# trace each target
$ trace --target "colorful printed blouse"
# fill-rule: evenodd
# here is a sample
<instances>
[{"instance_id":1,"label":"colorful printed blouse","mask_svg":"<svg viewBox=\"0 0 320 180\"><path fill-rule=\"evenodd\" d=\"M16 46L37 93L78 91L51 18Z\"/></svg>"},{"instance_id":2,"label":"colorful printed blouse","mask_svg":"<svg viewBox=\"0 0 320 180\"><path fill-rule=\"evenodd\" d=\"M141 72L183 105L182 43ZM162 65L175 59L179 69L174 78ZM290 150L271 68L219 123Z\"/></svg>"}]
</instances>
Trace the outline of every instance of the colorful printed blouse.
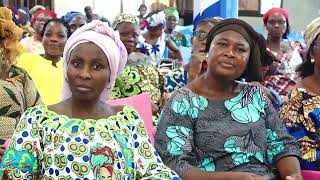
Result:
<instances>
[{"instance_id":1,"label":"colorful printed blouse","mask_svg":"<svg viewBox=\"0 0 320 180\"><path fill-rule=\"evenodd\" d=\"M170 96L177 90L185 86L188 82L188 77L189 75L187 71L182 67L175 69L167 74L165 77L164 82L164 93L168 94Z\"/></svg>"},{"instance_id":2,"label":"colorful printed blouse","mask_svg":"<svg viewBox=\"0 0 320 180\"><path fill-rule=\"evenodd\" d=\"M112 91L111 99L114 99L128 97L136 95L143 93L148 93L151 97L153 103L159 105L161 100L163 87L163 77L156 67L149 65L145 65L139 64L141 65L126 65L122 73L116 80L115 85Z\"/></svg>"},{"instance_id":3,"label":"colorful printed blouse","mask_svg":"<svg viewBox=\"0 0 320 180\"><path fill-rule=\"evenodd\" d=\"M283 97L285 97L288 93L288 92L294 88L296 84L300 79L300 77L296 72L297 67L302 64L302 59L301 55L303 50L303 47L299 44L295 42L289 42L289 41L286 43L290 43L292 50L288 52L279 53L277 52L271 51L271 50L267 48L267 50L273 54L278 60L280 62L273 62L273 64L269 66L264 67L263 71L264 71L265 76L263 81L262 84L268 88L270 88L274 90L278 93Z\"/></svg>"},{"instance_id":4,"label":"colorful printed blouse","mask_svg":"<svg viewBox=\"0 0 320 180\"><path fill-rule=\"evenodd\" d=\"M36 86L36 87L40 94L42 100L46 105L50 105L55 104L61 101L62 94L63 74L63 62L62 58L56 65L56 67L52 65L52 61L48 60L37 54L31 53L25 53L19 56L17 65L22 68L26 70L33 80Z\"/></svg>"},{"instance_id":5,"label":"colorful printed blouse","mask_svg":"<svg viewBox=\"0 0 320 180\"><path fill-rule=\"evenodd\" d=\"M0 80L0 88L1 86L0 95L0 128L1 126L0 135L0 148L4 143L6 139L11 139L17 124L18 124L20 117L27 109L36 105L42 104L39 94L33 82L29 76L26 71L14 65L12 65L9 70L9 77L5 80Z\"/></svg>"},{"instance_id":6,"label":"colorful printed blouse","mask_svg":"<svg viewBox=\"0 0 320 180\"><path fill-rule=\"evenodd\" d=\"M294 138L289 135L284 125L278 116L271 103L264 94L261 88L257 86L248 84L239 84L242 91L236 96L227 100L213 100L196 94L185 87L180 89L175 92L162 112L155 138L155 146L164 162L181 176L191 168L198 168L206 172L225 171L248 172L263 176L275 176L274 168L277 161L286 156L299 156L299 148Z\"/></svg>"},{"instance_id":7,"label":"colorful printed blouse","mask_svg":"<svg viewBox=\"0 0 320 180\"><path fill-rule=\"evenodd\" d=\"M320 96L312 93L303 88L296 88L290 92L280 111L280 117L286 124L288 131L297 139L300 146L300 150L302 155L301 168L303 169L320 171L320 148L319 144L320 140Z\"/></svg>"},{"instance_id":8,"label":"colorful printed blouse","mask_svg":"<svg viewBox=\"0 0 320 180\"><path fill-rule=\"evenodd\" d=\"M172 34L166 34L166 37L170 39L175 43L177 47L190 47L190 44L185 35L180 32L175 31L174 30Z\"/></svg>"},{"instance_id":9,"label":"colorful printed blouse","mask_svg":"<svg viewBox=\"0 0 320 180\"><path fill-rule=\"evenodd\" d=\"M4 155L0 167L0 180L3 175L7 176L11 179L77 179L86 180L115 179L119 180L128 179L172 179L176 180L180 179L175 172L166 167L151 143L143 124L137 114L132 108L125 106L123 110L114 115L104 119L76 119L61 115L49 110L44 106L37 106L30 109L24 113L12 139L9 148Z\"/></svg>"}]
</instances>

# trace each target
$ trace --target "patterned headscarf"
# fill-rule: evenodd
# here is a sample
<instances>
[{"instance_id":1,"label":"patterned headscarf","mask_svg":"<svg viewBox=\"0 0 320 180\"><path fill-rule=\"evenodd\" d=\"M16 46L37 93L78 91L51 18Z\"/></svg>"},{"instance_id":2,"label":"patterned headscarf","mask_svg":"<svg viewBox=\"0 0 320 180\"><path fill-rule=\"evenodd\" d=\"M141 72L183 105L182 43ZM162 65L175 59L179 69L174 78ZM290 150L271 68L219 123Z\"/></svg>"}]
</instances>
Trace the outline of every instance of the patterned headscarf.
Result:
<instances>
[{"instance_id":1,"label":"patterned headscarf","mask_svg":"<svg viewBox=\"0 0 320 180\"><path fill-rule=\"evenodd\" d=\"M85 20L85 16L80 12L73 11L69 12L64 16L61 18L65 20L64 21L68 23L69 24L74 18L79 17L83 17Z\"/></svg>"},{"instance_id":2,"label":"patterned headscarf","mask_svg":"<svg viewBox=\"0 0 320 180\"><path fill-rule=\"evenodd\" d=\"M147 18L148 26L153 27L155 27L161 24L166 24L165 13L162 11L161 11L157 13L152 15L152 16Z\"/></svg>"},{"instance_id":3,"label":"patterned headscarf","mask_svg":"<svg viewBox=\"0 0 320 180\"><path fill-rule=\"evenodd\" d=\"M32 17L32 21L30 22L34 23L36 19L39 15L44 14L48 15L52 17L52 19L56 19L57 18L57 14L53 11L46 9L42 10L39 10L34 13Z\"/></svg>"},{"instance_id":4,"label":"patterned headscarf","mask_svg":"<svg viewBox=\"0 0 320 180\"><path fill-rule=\"evenodd\" d=\"M0 7L0 38L2 42L1 49L3 45L3 50L5 50L6 55L8 59L13 64L16 58L21 52L20 48L21 49L19 42L20 37L21 38L23 30L17 26L13 21L12 18L12 14L11 10L5 7Z\"/></svg>"},{"instance_id":5,"label":"patterned headscarf","mask_svg":"<svg viewBox=\"0 0 320 180\"><path fill-rule=\"evenodd\" d=\"M115 19L113 23L113 28L116 29L117 29L117 27L120 23L125 22L133 23L134 24L138 25L139 23L139 21L137 17L133 15L124 13L121 14L115 17Z\"/></svg>"},{"instance_id":6,"label":"patterned headscarf","mask_svg":"<svg viewBox=\"0 0 320 180\"><path fill-rule=\"evenodd\" d=\"M63 55L64 59L64 73L63 96L63 100L70 98L72 94L69 87L67 79L67 70L69 63L72 50L80 44L82 43L91 42L97 45L104 52L107 57L110 69L110 81L107 83L105 88L100 96L101 101L105 101L107 97L111 94L112 88L118 75L122 72L127 60L127 53L126 49L124 45L121 41L119 36L107 23L95 20L81 27L72 34L66 43Z\"/></svg>"},{"instance_id":7,"label":"patterned headscarf","mask_svg":"<svg viewBox=\"0 0 320 180\"><path fill-rule=\"evenodd\" d=\"M176 8L170 7L168 8L167 8L163 10L166 16L167 17L172 16L176 17L177 22L179 19L179 13Z\"/></svg>"},{"instance_id":8,"label":"patterned headscarf","mask_svg":"<svg viewBox=\"0 0 320 180\"><path fill-rule=\"evenodd\" d=\"M13 20L16 24L21 26L22 25L28 24L27 23L30 19L30 12L28 8L26 7L21 7L15 12L14 12L13 16ZM19 12L25 15L23 19L20 19L19 14Z\"/></svg>"},{"instance_id":9,"label":"patterned headscarf","mask_svg":"<svg viewBox=\"0 0 320 180\"><path fill-rule=\"evenodd\" d=\"M304 38L306 45L307 51L309 51L309 49L314 40L315 40L320 33L320 17L319 17L315 19L308 25L307 26L307 27L304 33Z\"/></svg>"}]
</instances>

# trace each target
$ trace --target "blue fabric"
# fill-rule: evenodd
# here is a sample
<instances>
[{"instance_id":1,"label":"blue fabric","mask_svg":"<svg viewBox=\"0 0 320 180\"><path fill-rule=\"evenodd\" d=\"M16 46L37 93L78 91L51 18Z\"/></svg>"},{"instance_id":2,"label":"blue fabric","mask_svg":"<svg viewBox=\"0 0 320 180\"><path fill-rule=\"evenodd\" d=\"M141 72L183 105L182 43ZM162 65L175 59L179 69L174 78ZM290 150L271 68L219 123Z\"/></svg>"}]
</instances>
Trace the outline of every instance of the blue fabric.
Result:
<instances>
[{"instance_id":1,"label":"blue fabric","mask_svg":"<svg viewBox=\"0 0 320 180\"><path fill-rule=\"evenodd\" d=\"M63 18L65 22L69 23L76 17L84 17L84 16L81 12L71 11L72 12L68 12L65 16L61 17Z\"/></svg>"}]
</instances>

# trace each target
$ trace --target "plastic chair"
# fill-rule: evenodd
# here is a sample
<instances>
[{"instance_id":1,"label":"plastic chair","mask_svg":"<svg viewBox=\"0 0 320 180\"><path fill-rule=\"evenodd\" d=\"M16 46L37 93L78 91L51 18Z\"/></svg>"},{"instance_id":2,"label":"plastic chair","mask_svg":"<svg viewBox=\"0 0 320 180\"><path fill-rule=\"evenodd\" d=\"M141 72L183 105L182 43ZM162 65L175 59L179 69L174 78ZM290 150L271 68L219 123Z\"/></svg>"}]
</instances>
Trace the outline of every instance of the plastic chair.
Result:
<instances>
[{"instance_id":1,"label":"plastic chair","mask_svg":"<svg viewBox=\"0 0 320 180\"><path fill-rule=\"evenodd\" d=\"M302 175L304 180L320 180L320 173L319 171L303 170L302 171Z\"/></svg>"},{"instance_id":2,"label":"plastic chair","mask_svg":"<svg viewBox=\"0 0 320 180\"><path fill-rule=\"evenodd\" d=\"M154 144L154 141L155 129L153 125L152 109L151 98L148 94L144 93L138 95L124 98L111 100L107 100L107 104L114 105L128 105L134 108L138 113L140 117L144 120L144 124L147 132L148 133L151 140L152 144Z\"/></svg>"}]
</instances>

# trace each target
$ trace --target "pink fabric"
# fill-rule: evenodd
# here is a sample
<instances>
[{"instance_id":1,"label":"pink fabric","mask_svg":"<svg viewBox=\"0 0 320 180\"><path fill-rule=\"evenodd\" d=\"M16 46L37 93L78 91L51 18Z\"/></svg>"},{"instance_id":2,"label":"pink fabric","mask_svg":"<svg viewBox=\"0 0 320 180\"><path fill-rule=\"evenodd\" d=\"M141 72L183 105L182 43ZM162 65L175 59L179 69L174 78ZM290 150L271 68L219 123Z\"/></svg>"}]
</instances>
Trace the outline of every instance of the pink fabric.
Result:
<instances>
[{"instance_id":1,"label":"pink fabric","mask_svg":"<svg viewBox=\"0 0 320 180\"><path fill-rule=\"evenodd\" d=\"M7 149L9 148L10 140L11 139L7 139L4 144L4 148Z\"/></svg>"},{"instance_id":2,"label":"pink fabric","mask_svg":"<svg viewBox=\"0 0 320 180\"><path fill-rule=\"evenodd\" d=\"M120 39L119 34L114 31L107 23L95 20L83 26L74 32L68 40L65 46L63 55L64 59L64 74L63 93L62 98L63 100L67 99L71 97L71 92L69 86L67 82L67 70L69 63L71 53L74 48L78 45L82 43L91 42L95 44L102 49L107 57L111 73L109 81L106 86L100 97L103 102L110 95L113 86L117 77L122 71L126 63L127 59L127 53L126 49L124 45Z\"/></svg>"},{"instance_id":3,"label":"pink fabric","mask_svg":"<svg viewBox=\"0 0 320 180\"><path fill-rule=\"evenodd\" d=\"M302 170L302 173L303 179L308 180L320 180L320 172L318 171Z\"/></svg>"},{"instance_id":4,"label":"pink fabric","mask_svg":"<svg viewBox=\"0 0 320 180\"><path fill-rule=\"evenodd\" d=\"M107 101L107 104L114 105L128 105L132 107L137 111L140 116L144 121L144 124L147 131L151 140L152 144L154 144L154 142L155 128L153 127L152 112L151 98L148 94L144 93L138 95L120 99L110 100Z\"/></svg>"}]
</instances>

